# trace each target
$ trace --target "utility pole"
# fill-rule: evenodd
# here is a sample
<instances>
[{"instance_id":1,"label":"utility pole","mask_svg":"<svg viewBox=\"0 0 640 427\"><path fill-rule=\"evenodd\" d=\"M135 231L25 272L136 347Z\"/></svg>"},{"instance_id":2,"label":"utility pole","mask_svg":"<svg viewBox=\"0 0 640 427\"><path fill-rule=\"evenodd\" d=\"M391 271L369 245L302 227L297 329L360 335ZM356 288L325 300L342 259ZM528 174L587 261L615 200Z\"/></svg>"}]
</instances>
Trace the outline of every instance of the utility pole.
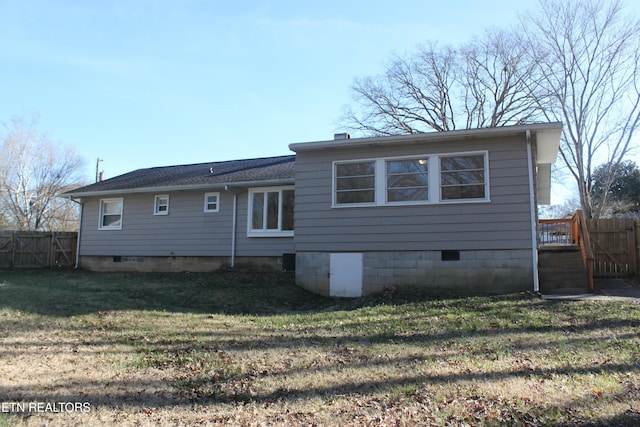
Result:
<instances>
[{"instance_id":1,"label":"utility pole","mask_svg":"<svg viewBox=\"0 0 640 427\"><path fill-rule=\"evenodd\" d=\"M99 158L97 158L96 161L96 169L95 182L98 182L99 180L99 170L100 164L103 160Z\"/></svg>"}]
</instances>

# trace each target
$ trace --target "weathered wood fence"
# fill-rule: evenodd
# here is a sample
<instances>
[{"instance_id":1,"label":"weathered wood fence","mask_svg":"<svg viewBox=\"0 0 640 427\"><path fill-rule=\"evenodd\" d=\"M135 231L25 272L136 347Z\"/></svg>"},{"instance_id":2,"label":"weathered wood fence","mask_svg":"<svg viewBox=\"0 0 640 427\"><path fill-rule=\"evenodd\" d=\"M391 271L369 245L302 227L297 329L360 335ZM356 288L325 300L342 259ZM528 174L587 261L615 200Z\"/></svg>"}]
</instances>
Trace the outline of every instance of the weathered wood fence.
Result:
<instances>
[{"instance_id":1,"label":"weathered wood fence","mask_svg":"<svg viewBox=\"0 0 640 427\"><path fill-rule=\"evenodd\" d=\"M69 268L75 265L77 242L77 232L38 232L16 231L0 231L0 269L25 268Z\"/></svg>"},{"instance_id":2,"label":"weathered wood fence","mask_svg":"<svg viewBox=\"0 0 640 427\"><path fill-rule=\"evenodd\" d=\"M594 254L594 278L609 278L638 279L639 275L640 255L640 219L606 218L607 219L587 220L588 227Z\"/></svg>"}]
</instances>

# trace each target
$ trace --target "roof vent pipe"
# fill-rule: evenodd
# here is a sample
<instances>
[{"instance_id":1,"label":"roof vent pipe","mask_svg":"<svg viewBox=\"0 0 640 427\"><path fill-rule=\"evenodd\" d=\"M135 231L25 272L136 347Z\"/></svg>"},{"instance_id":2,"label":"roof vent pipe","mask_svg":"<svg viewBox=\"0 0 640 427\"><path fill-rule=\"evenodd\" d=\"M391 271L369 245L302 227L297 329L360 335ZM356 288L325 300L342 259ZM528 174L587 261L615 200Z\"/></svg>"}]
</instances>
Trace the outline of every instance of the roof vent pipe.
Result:
<instances>
[{"instance_id":1,"label":"roof vent pipe","mask_svg":"<svg viewBox=\"0 0 640 427\"><path fill-rule=\"evenodd\" d=\"M334 134L334 140L347 140L351 137L349 133L338 133Z\"/></svg>"}]
</instances>

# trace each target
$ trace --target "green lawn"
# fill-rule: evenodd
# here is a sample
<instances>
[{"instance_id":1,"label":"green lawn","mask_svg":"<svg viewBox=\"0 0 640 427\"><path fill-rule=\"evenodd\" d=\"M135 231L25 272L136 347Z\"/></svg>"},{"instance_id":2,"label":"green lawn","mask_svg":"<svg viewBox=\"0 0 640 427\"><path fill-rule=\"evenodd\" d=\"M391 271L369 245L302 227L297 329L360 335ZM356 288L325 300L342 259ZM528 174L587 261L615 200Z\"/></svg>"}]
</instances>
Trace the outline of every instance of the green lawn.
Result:
<instances>
[{"instance_id":1,"label":"green lawn","mask_svg":"<svg viewBox=\"0 0 640 427\"><path fill-rule=\"evenodd\" d=\"M545 301L529 295L439 299L417 291L395 291L356 300L329 299L312 295L294 286L291 275L282 273L148 274L102 274L77 271L1 271L0 276L0 404L73 402L90 406L88 411L0 411L0 425L312 425L517 425L528 426L585 425L640 425L640 304L600 301L583 302Z\"/></svg>"}]
</instances>

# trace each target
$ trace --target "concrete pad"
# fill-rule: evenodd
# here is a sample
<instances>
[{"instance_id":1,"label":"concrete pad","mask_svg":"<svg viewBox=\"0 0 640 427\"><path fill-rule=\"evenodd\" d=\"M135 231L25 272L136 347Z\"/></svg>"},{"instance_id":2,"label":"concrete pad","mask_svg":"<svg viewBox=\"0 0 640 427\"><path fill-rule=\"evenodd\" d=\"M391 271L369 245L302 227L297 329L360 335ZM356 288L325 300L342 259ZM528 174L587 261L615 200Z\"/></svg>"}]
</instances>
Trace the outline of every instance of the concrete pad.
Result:
<instances>
[{"instance_id":1,"label":"concrete pad","mask_svg":"<svg viewBox=\"0 0 640 427\"><path fill-rule=\"evenodd\" d=\"M585 293L568 295L562 294L549 294L541 295L542 299L555 300L572 300L576 301L593 300L610 300L634 302L640 303L640 288L622 280L612 279L606 280L595 280L594 285L595 293Z\"/></svg>"},{"instance_id":2,"label":"concrete pad","mask_svg":"<svg viewBox=\"0 0 640 427\"><path fill-rule=\"evenodd\" d=\"M548 300L558 300L581 301L613 301L611 300L622 301L635 302L640 303L640 298L635 297L615 296L608 295L586 294L578 294L574 295L541 295L541 298Z\"/></svg>"}]
</instances>

